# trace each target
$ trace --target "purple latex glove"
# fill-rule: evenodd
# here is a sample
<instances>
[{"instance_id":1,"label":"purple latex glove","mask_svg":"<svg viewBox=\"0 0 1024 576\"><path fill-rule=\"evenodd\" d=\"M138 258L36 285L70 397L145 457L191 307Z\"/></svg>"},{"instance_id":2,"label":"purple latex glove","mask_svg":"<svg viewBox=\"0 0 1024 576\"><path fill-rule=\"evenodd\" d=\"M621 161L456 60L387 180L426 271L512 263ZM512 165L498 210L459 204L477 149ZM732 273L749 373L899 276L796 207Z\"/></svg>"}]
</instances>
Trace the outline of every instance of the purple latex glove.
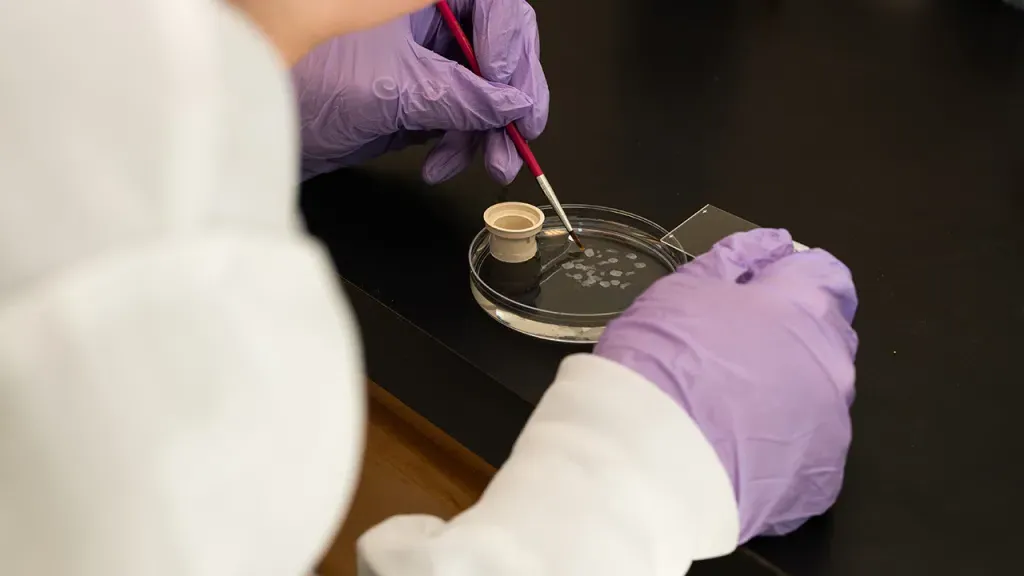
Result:
<instances>
[{"instance_id":1,"label":"purple latex glove","mask_svg":"<svg viewBox=\"0 0 1024 576\"><path fill-rule=\"evenodd\" d=\"M504 185L512 181L522 166L522 160L501 128L514 120L526 139L538 138L547 123L549 100L548 86L539 61L539 40L534 10L523 0L449 0L450 5L472 39L485 81L457 62L462 60L458 47L434 6L371 30L336 38L315 49L293 69L293 78L299 98L303 146L303 179L344 166L357 164L384 153L443 134L423 166L423 177L429 184L449 179L472 163L476 147L483 142L485 164L491 176Z\"/></svg>"},{"instance_id":2,"label":"purple latex glove","mask_svg":"<svg viewBox=\"0 0 1024 576\"><path fill-rule=\"evenodd\" d=\"M716 451L732 481L740 512L741 543L759 535L778 535L794 530L810 517L823 513L835 502L841 487L846 457L851 440L850 407L854 397L854 358L859 341L851 325L858 302L849 270L828 253L818 249L794 254L791 237L786 231L761 229L734 235L718 243L713 250L652 285L621 317L609 324L594 353L629 367L662 389L690 414Z\"/></svg>"}]
</instances>

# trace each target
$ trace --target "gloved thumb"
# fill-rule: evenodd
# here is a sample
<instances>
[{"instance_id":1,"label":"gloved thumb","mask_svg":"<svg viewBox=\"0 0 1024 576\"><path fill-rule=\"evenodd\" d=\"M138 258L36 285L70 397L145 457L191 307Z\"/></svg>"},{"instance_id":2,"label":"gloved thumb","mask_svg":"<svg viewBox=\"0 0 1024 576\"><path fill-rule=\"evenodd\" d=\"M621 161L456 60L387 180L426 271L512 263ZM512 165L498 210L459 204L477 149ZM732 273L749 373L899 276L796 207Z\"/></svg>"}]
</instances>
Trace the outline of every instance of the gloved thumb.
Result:
<instances>
[{"instance_id":1,"label":"gloved thumb","mask_svg":"<svg viewBox=\"0 0 1024 576\"><path fill-rule=\"evenodd\" d=\"M399 110L399 126L407 130L429 130L478 132L502 127L526 115L534 104L533 100L525 93L511 86L489 82L477 76L470 70L421 46L413 44L412 48L414 53L407 81L411 86L411 92Z\"/></svg>"},{"instance_id":2,"label":"gloved thumb","mask_svg":"<svg viewBox=\"0 0 1024 576\"><path fill-rule=\"evenodd\" d=\"M785 257L794 253L792 238L787 230L780 229L756 229L751 231L736 233L720 241L709 251L681 268L680 273L693 274L742 284L750 281L769 265Z\"/></svg>"}]
</instances>

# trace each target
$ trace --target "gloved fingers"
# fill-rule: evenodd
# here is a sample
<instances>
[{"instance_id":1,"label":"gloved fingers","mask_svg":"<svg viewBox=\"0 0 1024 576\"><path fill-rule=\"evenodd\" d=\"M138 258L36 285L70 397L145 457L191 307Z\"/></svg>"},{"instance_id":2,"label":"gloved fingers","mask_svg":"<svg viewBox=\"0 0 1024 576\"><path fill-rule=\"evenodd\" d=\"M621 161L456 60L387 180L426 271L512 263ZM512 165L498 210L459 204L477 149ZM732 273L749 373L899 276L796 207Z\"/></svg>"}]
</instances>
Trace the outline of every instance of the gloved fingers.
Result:
<instances>
[{"instance_id":1,"label":"gloved fingers","mask_svg":"<svg viewBox=\"0 0 1024 576\"><path fill-rule=\"evenodd\" d=\"M495 82L511 85L531 96L535 104L528 114L518 121L517 125L526 139L534 139L540 136L547 123L550 97L548 84L540 62L540 43L535 11L525 0L476 0L473 12L473 37L474 49L484 77Z\"/></svg>"},{"instance_id":2,"label":"gloved fingers","mask_svg":"<svg viewBox=\"0 0 1024 576\"><path fill-rule=\"evenodd\" d=\"M685 274L716 278L721 280L743 284L748 283L770 264L794 253L792 239L788 231L781 229L756 229L751 231L736 233L720 241L707 253L700 256L692 262L684 265L679 271Z\"/></svg>"},{"instance_id":3,"label":"gloved fingers","mask_svg":"<svg viewBox=\"0 0 1024 576\"><path fill-rule=\"evenodd\" d=\"M817 356L822 359L838 353L836 361L827 361L822 364L832 367L832 380L847 408L851 407L855 394L855 375L852 364L859 342L852 323L858 304L857 294L849 269L825 250L815 249L790 255L768 266L758 277L758 282L776 292L779 296L804 312L815 323L817 340L834 344L818 349Z\"/></svg>"},{"instance_id":4,"label":"gloved fingers","mask_svg":"<svg viewBox=\"0 0 1024 576\"><path fill-rule=\"evenodd\" d=\"M504 129L489 131L484 137L484 159L485 167L492 178L502 185L508 185L514 180L524 163Z\"/></svg>"},{"instance_id":5,"label":"gloved fingers","mask_svg":"<svg viewBox=\"0 0 1024 576\"><path fill-rule=\"evenodd\" d=\"M448 180L467 168L472 162L481 138L481 133L453 131L447 133L435 146L428 155L423 168L423 179L430 184L435 184ZM503 129L496 129L483 134L485 166L490 176L502 185L508 185L518 173L523 163Z\"/></svg>"},{"instance_id":6,"label":"gloved fingers","mask_svg":"<svg viewBox=\"0 0 1024 576\"><path fill-rule=\"evenodd\" d=\"M450 131L442 137L428 154L422 170L423 180L429 184L435 184L443 182L453 177L468 167L472 162L479 139L478 134L472 132Z\"/></svg>"},{"instance_id":7,"label":"gloved fingers","mask_svg":"<svg viewBox=\"0 0 1024 576\"><path fill-rule=\"evenodd\" d=\"M858 299L850 270L841 262L825 250L813 249L808 251L793 254L768 266L759 277L758 282L780 286L793 297L807 300L806 305L816 310L835 307L847 325L852 323L858 306Z\"/></svg>"},{"instance_id":8,"label":"gloved fingers","mask_svg":"<svg viewBox=\"0 0 1024 576\"><path fill-rule=\"evenodd\" d=\"M414 56L409 73L406 93L402 95L398 115L400 127L407 130L483 131L502 127L528 114L534 103L532 98L516 88L483 80L468 69L425 48L411 43Z\"/></svg>"},{"instance_id":9,"label":"gloved fingers","mask_svg":"<svg viewBox=\"0 0 1024 576\"><path fill-rule=\"evenodd\" d=\"M523 60L522 64L513 74L510 84L534 98L534 105L526 115L515 123L527 141L538 138L546 128L550 107L550 94L547 81L540 64L539 55L539 42L536 42L536 51Z\"/></svg>"}]
</instances>

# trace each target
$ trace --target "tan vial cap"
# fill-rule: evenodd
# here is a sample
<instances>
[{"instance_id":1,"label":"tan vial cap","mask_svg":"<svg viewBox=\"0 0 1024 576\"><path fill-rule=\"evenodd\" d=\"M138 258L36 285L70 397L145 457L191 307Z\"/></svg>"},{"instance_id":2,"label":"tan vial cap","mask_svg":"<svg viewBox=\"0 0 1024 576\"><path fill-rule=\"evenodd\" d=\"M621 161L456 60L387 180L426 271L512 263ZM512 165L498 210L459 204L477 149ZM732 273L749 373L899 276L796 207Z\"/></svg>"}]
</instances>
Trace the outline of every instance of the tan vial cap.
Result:
<instances>
[{"instance_id":1,"label":"tan vial cap","mask_svg":"<svg viewBox=\"0 0 1024 576\"><path fill-rule=\"evenodd\" d=\"M541 229L545 218L543 212L535 206L519 202L505 202L493 205L484 212L484 222L490 234L489 245L491 255L497 260L508 263L519 263L528 261L537 253L536 236Z\"/></svg>"}]
</instances>

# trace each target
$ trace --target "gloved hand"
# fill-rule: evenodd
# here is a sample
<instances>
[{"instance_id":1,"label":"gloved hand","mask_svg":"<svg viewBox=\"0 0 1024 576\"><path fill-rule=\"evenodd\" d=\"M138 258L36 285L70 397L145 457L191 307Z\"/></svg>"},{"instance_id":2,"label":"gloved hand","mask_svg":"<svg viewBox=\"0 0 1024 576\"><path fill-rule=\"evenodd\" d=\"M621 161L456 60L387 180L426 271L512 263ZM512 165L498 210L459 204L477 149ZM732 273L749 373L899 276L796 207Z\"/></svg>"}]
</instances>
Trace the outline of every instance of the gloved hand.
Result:
<instances>
[{"instance_id":1,"label":"gloved hand","mask_svg":"<svg viewBox=\"0 0 1024 576\"><path fill-rule=\"evenodd\" d=\"M796 529L808 518L825 512L834 502L840 490L851 433L849 409L854 397L854 358L858 341L851 324L858 302L849 269L823 250L795 253L787 231L762 229L733 235L717 244L713 250L652 285L621 317L610 323L594 353L629 367L659 387L689 413L714 448L732 481L740 513L741 543L759 535L779 535Z\"/></svg>"},{"instance_id":2,"label":"gloved hand","mask_svg":"<svg viewBox=\"0 0 1024 576\"><path fill-rule=\"evenodd\" d=\"M430 7L371 30L335 38L314 50L294 68L293 77L300 103L303 149L303 178L363 162L378 155L443 134L423 166L423 178L433 184L450 178L471 164L476 147L483 142L485 166L498 182L508 184L522 167L522 160L501 128L514 120L527 140L538 137L547 123L549 99L548 86L539 61L539 42L534 10L523 0L448 0L460 21L473 21L465 30L472 38L482 72L490 81L483 80L455 61L462 60L457 45L445 27L436 8Z\"/></svg>"}]
</instances>

